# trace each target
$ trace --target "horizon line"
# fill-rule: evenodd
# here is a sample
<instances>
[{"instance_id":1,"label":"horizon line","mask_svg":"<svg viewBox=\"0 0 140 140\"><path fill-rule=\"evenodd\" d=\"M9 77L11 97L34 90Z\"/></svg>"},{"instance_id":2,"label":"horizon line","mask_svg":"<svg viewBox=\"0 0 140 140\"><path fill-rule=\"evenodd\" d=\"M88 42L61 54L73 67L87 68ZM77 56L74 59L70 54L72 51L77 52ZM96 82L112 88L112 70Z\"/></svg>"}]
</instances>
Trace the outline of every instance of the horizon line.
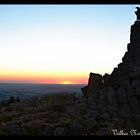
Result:
<instances>
[{"instance_id":1,"label":"horizon line","mask_svg":"<svg viewBox=\"0 0 140 140\"><path fill-rule=\"evenodd\" d=\"M35 84L48 85L86 85L88 83L80 83L82 84L78 83L72 83L68 84L56 83L21 83L15 82L11 83L7 82L0 82L0 84Z\"/></svg>"}]
</instances>

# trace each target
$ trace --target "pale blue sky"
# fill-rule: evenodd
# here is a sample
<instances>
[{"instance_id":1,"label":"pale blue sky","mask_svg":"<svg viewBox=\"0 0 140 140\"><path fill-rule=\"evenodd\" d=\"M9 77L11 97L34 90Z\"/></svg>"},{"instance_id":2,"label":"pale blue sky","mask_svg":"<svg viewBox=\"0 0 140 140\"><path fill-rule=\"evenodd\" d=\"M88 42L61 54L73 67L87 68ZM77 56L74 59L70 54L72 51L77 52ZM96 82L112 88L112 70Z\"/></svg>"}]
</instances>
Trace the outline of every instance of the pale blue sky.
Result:
<instances>
[{"instance_id":1,"label":"pale blue sky","mask_svg":"<svg viewBox=\"0 0 140 140\"><path fill-rule=\"evenodd\" d=\"M114 67L116 67L118 63L120 63L123 56L127 48L127 44L129 43L130 31L130 27L134 22L136 18L135 13L135 7L140 5L0 5L0 71L15 71L20 72L24 71L37 72L46 72L59 73L57 72L78 73L88 77L89 72L97 72L102 74L107 73L111 73Z\"/></svg>"}]
</instances>

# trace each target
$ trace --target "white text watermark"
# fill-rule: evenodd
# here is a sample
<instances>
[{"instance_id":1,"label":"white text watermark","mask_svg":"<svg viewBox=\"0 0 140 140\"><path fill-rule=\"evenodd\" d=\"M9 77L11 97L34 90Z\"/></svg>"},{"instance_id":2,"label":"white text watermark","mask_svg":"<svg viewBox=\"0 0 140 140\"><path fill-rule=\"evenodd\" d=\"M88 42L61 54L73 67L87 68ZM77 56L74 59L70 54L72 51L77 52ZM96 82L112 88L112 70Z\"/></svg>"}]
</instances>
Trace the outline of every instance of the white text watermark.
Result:
<instances>
[{"instance_id":1,"label":"white text watermark","mask_svg":"<svg viewBox=\"0 0 140 140\"><path fill-rule=\"evenodd\" d=\"M112 131L113 135L118 136L122 135L126 136L129 135L134 136L138 136L139 135L140 137L140 131L139 131L135 129L131 129L130 131L126 131L122 130L112 129Z\"/></svg>"}]
</instances>

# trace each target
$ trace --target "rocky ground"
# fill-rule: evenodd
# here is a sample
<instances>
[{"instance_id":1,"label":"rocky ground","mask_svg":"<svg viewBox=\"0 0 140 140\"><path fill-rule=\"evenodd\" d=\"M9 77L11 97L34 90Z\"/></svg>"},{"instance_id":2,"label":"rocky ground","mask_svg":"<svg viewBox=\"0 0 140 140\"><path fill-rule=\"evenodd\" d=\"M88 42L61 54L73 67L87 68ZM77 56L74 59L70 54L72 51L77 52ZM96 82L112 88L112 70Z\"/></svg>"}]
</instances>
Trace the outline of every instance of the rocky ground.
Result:
<instances>
[{"instance_id":1,"label":"rocky ground","mask_svg":"<svg viewBox=\"0 0 140 140\"><path fill-rule=\"evenodd\" d=\"M57 95L41 97L36 97L26 100L19 102L9 104L11 105L5 106L0 106L0 135L19 135L44 136L61 135L65 136L78 135L85 135L83 136L92 135L113 135L112 130L114 128L119 130L123 129L126 130L134 128L134 125L131 120L127 119L125 120L121 120L117 118L108 118L110 117L107 113L102 115L96 119L94 117L95 112L92 112L88 105L87 99L84 97L75 96L75 94L59 94Z\"/></svg>"}]
</instances>

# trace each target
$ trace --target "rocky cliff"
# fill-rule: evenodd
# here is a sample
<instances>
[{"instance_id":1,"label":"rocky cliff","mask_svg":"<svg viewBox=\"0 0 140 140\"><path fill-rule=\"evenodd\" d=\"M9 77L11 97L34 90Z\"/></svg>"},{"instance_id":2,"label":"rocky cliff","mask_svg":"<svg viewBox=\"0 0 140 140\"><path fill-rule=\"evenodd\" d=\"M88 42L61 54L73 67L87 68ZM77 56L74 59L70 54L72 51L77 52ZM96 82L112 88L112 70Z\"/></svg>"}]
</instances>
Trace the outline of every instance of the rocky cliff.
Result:
<instances>
[{"instance_id":1,"label":"rocky cliff","mask_svg":"<svg viewBox=\"0 0 140 140\"><path fill-rule=\"evenodd\" d=\"M100 119L108 119L110 120L115 117L119 118L124 119L128 118L140 125L140 21L138 18L140 14L140 9L138 8L137 7L136 16L137 14L137 19L131 27L130 43L127 46L127 51L122 59L122 63L121 63L115 68L114 69L110 75L108 74L102 75L94 73L90 73L88 84L87 86L82 88L82 91L84 95L87 99L89 107L91 111L91 115L95 118Z\"/></svg>"}]
</instances>

